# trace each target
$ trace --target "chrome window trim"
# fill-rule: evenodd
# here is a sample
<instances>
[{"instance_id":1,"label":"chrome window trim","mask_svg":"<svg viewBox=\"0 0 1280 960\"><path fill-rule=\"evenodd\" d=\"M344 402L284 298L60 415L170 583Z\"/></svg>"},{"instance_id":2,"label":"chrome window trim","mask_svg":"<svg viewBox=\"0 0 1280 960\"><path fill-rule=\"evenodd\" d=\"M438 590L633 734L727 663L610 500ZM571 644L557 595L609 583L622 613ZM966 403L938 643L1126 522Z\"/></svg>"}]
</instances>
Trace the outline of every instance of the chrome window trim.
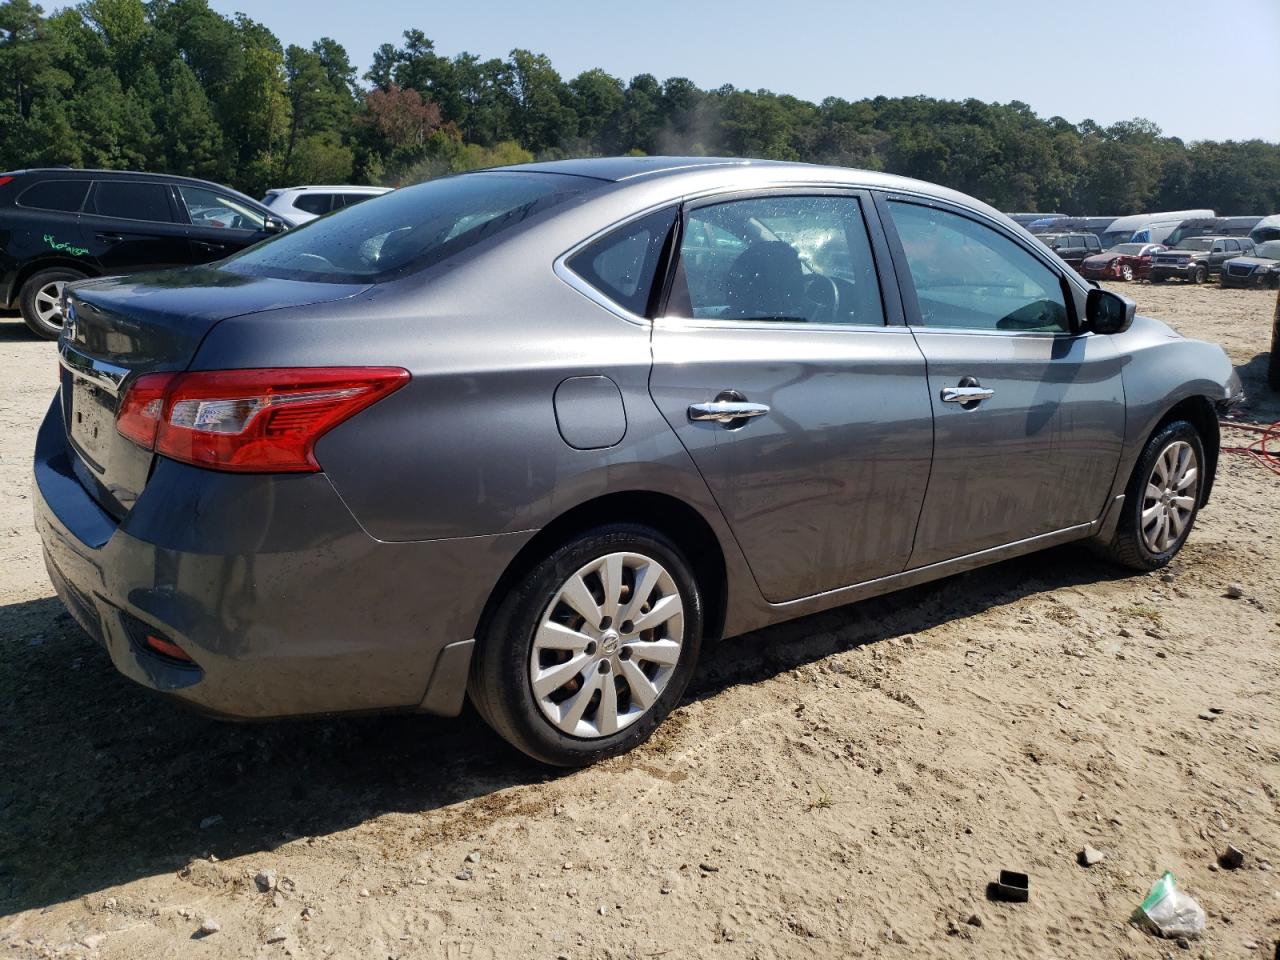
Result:
<instances>
[{"instance_id":1,"label":"chrome window trim","mask_svg":"<svg viewBox=\"0 0 1280 960\"><path fill-rule=\"evenodd\" d=\"M798 322L705 318L692 318L668 316L651 321L655 327L673 330L680 329L737 329L753 331L770 330L833 332L890 332L907 335L911 334L911 328L905 325L881 324L877 325L865 324L821 322Z\"/></svg>"}]
</instances>

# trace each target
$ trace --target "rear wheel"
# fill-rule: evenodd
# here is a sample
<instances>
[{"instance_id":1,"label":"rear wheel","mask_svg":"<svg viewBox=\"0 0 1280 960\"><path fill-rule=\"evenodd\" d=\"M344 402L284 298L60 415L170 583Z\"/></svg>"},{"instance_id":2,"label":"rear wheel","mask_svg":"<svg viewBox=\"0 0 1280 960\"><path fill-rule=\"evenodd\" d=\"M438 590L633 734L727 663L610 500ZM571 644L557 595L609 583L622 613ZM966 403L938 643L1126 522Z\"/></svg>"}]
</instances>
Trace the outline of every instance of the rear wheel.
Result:
<instances>
[{"instance_id":1,"label":"rear wheel","mask_svg":"<svg viewBox=\"0 0 1280 960\"><path fill-rule=\"evenodd\" d=\"M1112 541L1102 549L1109 559L1133 569L1152 570L1166 565L1178 552L1189 534L1198 511L1204 474L1204 451L1199 433L1190 422L1179 420L1164 425L1148 442L1134 469L1127 490L1122 514Z\"/></svg>"},{"instance_id":2,"label":"rear wheel","mask_svg":"<svg viewBox=\"0 0 1280 960\"><path fill-rule=\"evenodd\" d=\"M702 604L697 582L680 550L658 531L639 525L623 524L593 529L571 540L531 570L501 601L481 634L467 689L478 711L500 735L533 758L559 766L581 766L622 753L646 740L680 700L697 663L702 629Z\"/></svg>"},{"instance_id":3,"label":"rear wheel","mask_svg":"<svg viewBox=\"0 0 1280 960\"><path fill-rule=\"evenodd\" d=\"M23 285L19 297L21 313L26 324L37 336L50 340L57 339L61 331L63 322L61 300L64 287L67 283L82 279L87 275L73 269L57 267L39 271L31 276Z\"/></svg>"}]
</instances>

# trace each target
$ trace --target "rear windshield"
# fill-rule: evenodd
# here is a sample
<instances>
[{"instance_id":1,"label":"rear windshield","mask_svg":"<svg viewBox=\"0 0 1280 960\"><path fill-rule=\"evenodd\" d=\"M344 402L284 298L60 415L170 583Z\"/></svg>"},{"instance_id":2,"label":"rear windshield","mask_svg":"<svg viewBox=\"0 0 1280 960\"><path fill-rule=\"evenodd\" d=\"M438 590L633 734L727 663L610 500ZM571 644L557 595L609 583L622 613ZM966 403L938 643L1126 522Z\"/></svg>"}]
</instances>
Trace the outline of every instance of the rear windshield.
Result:
<instances>
[{"instance_id":1,"label":"rear windshield","mask_svg":"<svg viewBox=\"0 0 1280 960\"><path fill-rule=\"evenodd\" d=\"M1125 255L1140 255L1147 245L1142 243L1122 243L1111 248L1109 252Z\"/></svg>"},{"instance_id":2,"label":"rear windshield","mask_svg":"<svg viewBox=\"0 0 1280 960\"><path fill-rule=\"evenodd\" d=\"M603 185L596 181L572 176L510 172L481 172L442 178L375 197L270 239L224 261L225 269L249 275L340 283L377 282L435 264L467 248L498 235L540 213Z\"/></svg>"}]
</instances>

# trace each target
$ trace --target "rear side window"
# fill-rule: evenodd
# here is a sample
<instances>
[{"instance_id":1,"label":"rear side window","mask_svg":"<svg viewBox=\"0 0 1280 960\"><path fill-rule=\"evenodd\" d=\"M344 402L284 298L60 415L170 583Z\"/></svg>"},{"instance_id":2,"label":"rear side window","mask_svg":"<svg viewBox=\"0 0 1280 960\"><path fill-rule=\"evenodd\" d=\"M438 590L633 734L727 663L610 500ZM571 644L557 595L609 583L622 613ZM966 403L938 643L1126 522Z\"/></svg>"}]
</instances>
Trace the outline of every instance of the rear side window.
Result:
<instances>
[{"instance_id":1,"label":"rear side window","mask_svg":"<svg viewBox=\"0 0 1280 960\"><path fill-rule=\"evenodd\" d=\"M17 202L21 206L52 211L71 212L79 211L84 201L89 185L87 180L50 180L38 182L29 187L18 197Z\"/></svg>"},{"instance_id":2,"label":"rear side window","mask_svg":"<svg viewBox=\"0 0 1280 960\"><path fill-rule=\"evenodd\" d=\"M366 200L371 199L379 194L361 193L348 193L335 196L335 209L339 201L346 206L352 206Z\"/></svg>"},{"instance_id":3,"label":"rear side window","mask_svg":"<svg viewBox=\"0 0 1280 960\"><path fill-rule=\"evenodd\" d=\"M222 262L222 269L259 276L341 283L384 281L412 270L427 268L476 245L485 243L549 210L602 187L601 181L576 176L498 171L450 176L394 191L376 204L359 204L307 225L306 229L281 233Z\"/></svg>"},{"instance_id":4,"label":"rear side window","mask_svg":"<svg viewBox=\"0 0 1280 960\"><path fill-rule=\"evenodd\" d=\"M568 261L568 267L608 298L634 314L645 315L652 287L665 241L674 223L675 209L667 209L647 216L614 231L577 254Z\"/></svg>"},{"instance_id":5,"label":"rear side window","mask_svg":"<svg viewBox=\"0 0 1280 960\"><path fill-rule=\"evenodd\" d=\"M117 180L96 182L90 202L90 211L102 216L154 222L173 222L168 197L168 188L165 184Z\"/></svg>"},{"instance_id":6,"label":"rear side window","mask_svg":"<svg viewBox=\"0 0 1280 960\"><path fill-rule=\"evenodd\" d=\"M321 193L306 193L296 197L293 204L295 208L311 214L321 215L330 212L333 195Z\"/></svg>"}]
</instances>

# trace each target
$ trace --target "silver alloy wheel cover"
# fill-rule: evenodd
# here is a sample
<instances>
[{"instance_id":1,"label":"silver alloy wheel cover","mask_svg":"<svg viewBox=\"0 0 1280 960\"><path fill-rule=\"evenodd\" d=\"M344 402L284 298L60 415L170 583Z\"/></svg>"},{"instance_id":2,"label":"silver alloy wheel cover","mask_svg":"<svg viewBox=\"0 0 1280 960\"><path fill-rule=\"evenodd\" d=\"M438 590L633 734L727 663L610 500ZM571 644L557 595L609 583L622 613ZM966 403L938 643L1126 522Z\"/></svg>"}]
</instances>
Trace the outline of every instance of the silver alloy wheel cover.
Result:
<instances>
[{"instance_id":1,"label":"silver alloy wheel cover","mask_svg":"<svg viewBox=\"0 0 1280 960\"><path fill-rule=\"evenodd\" d=\"M55 327L61 326L63 322L61 299L67 280L55 280L42 286L37 290L33 299L34 307L37 318L44 324Z\"/></svg>"},{"instance_id":2,"label":"silver alloy wheel cover","mask_svg":"<svg viewBox=\"0 0 1280 960\"><path fill-rule=\"evenodd\" d=\"M1157 458L1145 486L1142 504L1141 527L1144 543L1153 554L1164 554L1181 537L1190 523L1198 496L1199 480L1198 462L1194 448L1188 442L1180 440L1167 445Z\"/></svg>"},{"instance_id":3,"label":"silver alloy wheel cover","mask_svg":"<svg viewBox=\"0 0 1280 960\"><path fill-rule=\"evenodd\" d=\"M634 723L650 709L667 686L681 658L684 635L683 601L674 579L659 561L641 554L627 552L607 554L581 567L563 584L541 614L533 639L529 664L530 687L541 712L560 732L587 740L610 736Z\"/></svg>"}]
</instances>

